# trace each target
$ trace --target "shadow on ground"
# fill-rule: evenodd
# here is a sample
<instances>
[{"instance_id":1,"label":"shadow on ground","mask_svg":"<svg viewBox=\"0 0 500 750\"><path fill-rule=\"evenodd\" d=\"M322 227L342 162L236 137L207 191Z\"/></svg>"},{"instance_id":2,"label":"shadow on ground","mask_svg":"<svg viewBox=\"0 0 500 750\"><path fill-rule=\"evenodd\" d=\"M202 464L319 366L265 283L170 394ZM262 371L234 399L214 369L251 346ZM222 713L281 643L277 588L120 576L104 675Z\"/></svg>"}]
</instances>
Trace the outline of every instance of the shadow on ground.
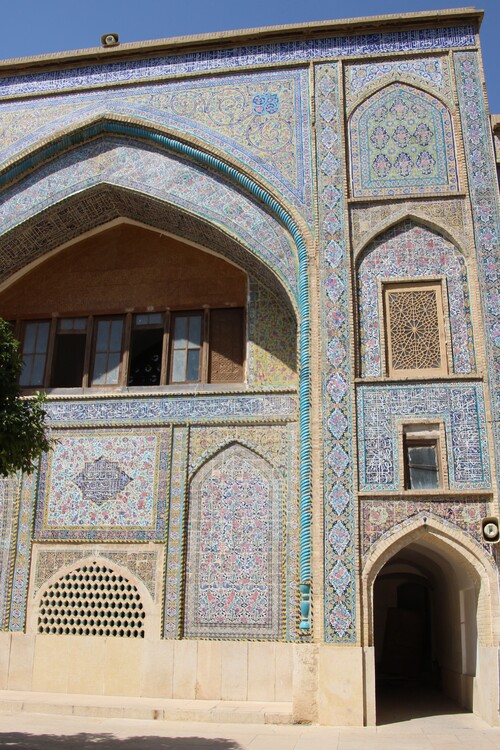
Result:
<instances>
[{"instance_id":1,"label":"shadow on ground","mask_svg":"<svg viewBox=\"0 0 500 750\"><path fill-rule=\"evenodd\" d=\"M383 725L406 721L413 719L436 716L453 715L467 713L466 711L448 698L435 688L431 687L402 684L385 684L377 687L377 717L376 721L377 725Z\"/></svg>"},{"instance_id":2,"label":"shadow on ground","mask_svg":"<svg viewBox=\"0 0 500 750\"><path fill-rule=\"evenodd\" d=\"M141 736L125 738L118 738L111 734L96 734L82 733L70 735L64 735L34 734L22 732L0 733L0 748L11 748L15 750L96 750L150 750L242 750L241 745L232 740L216 738L186 737L167 737Z\"/></svg>"}]
</instances>

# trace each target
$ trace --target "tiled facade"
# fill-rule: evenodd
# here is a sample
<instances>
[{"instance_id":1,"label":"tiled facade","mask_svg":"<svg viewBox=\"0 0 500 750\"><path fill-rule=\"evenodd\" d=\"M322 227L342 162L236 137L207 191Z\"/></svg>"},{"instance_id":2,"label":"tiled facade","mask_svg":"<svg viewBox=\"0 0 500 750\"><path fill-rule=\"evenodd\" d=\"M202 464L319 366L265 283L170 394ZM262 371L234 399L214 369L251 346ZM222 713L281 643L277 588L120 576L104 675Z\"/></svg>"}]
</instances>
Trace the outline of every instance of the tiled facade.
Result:
<instances>
[{"instance_id":1,"label":"tiled facade","mask_svg":"<svg viewBox=\"0 0 500 750\"><path fill-rule=\"evenodd\" d=\"M357 724L374 721L375 667L371 588L381 565L405 543L464 564L491 609L476 626L482 658L490 658L497 646L488 639L498 620L497 551L482 539L481 519L498 515L497 485L500 456L500 254L498 185L477 44L480 13L470 10L378 20L379 26L326 24L260 39L193 40L190 48L167 42L152 55L138 45L124 45L99 56L49 60L35 71L14 63L0 82L1 291L59 248L121 221L134 222L175 237L237 265L247 276L245 377L242 383L98 392L94 389L48 393L47 414L54 446L33 475L4 481L0 489L0 637L53 638L37 630L38 608L45 592L74 571L115 571L141 600L146 624L143 669L160 670L163 650L179 643L212 641L229 665L234 642L280 642L288 655L273 674L294 706L296 720ZM442 290L445 366L438 375L389 376L385 286L433 282ZM440 426L443 484L434 493L409 491L405 483L404 431L414 424ZM498 672L484 684L473 707L493 724L498 721ZM202 697L218 697L200 657L194 668ZM336 659L350 660L348 670L338 672ZM245 696L264 700L250 685Z\"/></svg>"}]
</instances>

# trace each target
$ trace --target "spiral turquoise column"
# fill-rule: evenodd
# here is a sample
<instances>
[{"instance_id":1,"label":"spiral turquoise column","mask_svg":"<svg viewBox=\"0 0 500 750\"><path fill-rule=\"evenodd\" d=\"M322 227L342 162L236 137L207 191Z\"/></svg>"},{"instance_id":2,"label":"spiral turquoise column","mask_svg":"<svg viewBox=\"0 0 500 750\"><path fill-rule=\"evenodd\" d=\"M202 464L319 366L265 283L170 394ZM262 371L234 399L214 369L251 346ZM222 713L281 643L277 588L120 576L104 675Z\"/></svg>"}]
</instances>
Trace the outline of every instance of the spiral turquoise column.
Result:
<instances>
[{"instance_id":1,"label":"spiral turquoise column","mask_svg":"<svg viewBox=\"0 0 500 750\"><path fill-rule=\"evenodd\" d=\"M299 386L300 464L300 575L301 613L300 630L309 631L311 622L310 598L311 588L311 467L310 400L311 393L310 376L310 313L307 247L295 222L285 209L264 189L251 179L219 159L201 150L167 136L139 126L104 120L64 136L52 143L45 146L6 170L0 176L0 188L19 177L25 172L37 167L65 151L106 133L140 139L181 155L222 175L243 188L265 205L290 233L297 248L299 263L298 305L300 316L299 348L300 352Z\"/></svg>"}]
</instances>

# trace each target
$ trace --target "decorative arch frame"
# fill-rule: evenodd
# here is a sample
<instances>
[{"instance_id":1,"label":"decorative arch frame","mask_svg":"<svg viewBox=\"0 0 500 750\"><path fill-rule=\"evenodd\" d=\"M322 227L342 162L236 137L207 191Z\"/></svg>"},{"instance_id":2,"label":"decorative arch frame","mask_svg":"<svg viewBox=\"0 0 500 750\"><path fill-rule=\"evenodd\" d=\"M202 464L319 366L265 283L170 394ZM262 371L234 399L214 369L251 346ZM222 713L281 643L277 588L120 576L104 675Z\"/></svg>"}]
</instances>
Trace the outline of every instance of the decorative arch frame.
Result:
<instances>
[{"instance_id":1,"label":"decorative arch frame","mask_svg":"<svg viewBox=\"0 0 500 750\"><path fill-rule=\"evenodd\" d=\"M399 216L377 228L356 252L355 256L359 366L360 373L365 377L380 377L383 373L382 368L383 356L382 313L379 288L382 281L414 281L441 278L445 280L450 314L455 323L451 327L445 313L445 323L447 330L447 340L451 342L452 350L449 355L454 371L461 374L470 374L476 370L474 338L470 308L472 293L470 275L465 255L450 233L421 217L406 211ZM434 257L412 246L412 239L408 240L404 258L387 250L383 259L383 243L395 242L398 235L415 231L425 231L433 241L442 245L439 249L441 259ZM379 258L377 267L370 272L369 263L375 264L378 254ZM424 254L427 267L422 262Z\"/></svg>"},{"instance_id":2,"label":"decorative arch frame","mask_svg":"<svg viewBox=\"0 0 500 750\"><path fill-rule=\"evenodd\" d=\"M279 471L265 458L236 439L216 450L192 473L189 482L189 524L185 539L184 614L184 637L204 637L229 639L282 640L286 625L283 616L285 587L283 571L285 550L278 542L283 539L284 499L283 494L284 480ZM211 559L218 554L230 559L234 550L227 536L240 538L242 557L231 568L236 576L241 566L242 581L217 582L217 577L225 574L224 564ZM226 497L224 486L227 471L220 469L225 460L238 463L238 468L244 467L245 460L252 466L254 485L252 489L252 472L244 469L241 478L231 477L231 492L236 488L235 498ZM208 486L216 501L210 500L208 508L202 497L208 490ZM210 585L210 569L212 565L216 572L214 586ZM224 502L217 503L217 491L224 493ZM217 540L217 526L222 526L221 538ZM250 490L246 510L245 488ZM207 541L208 548L201 550L202 540ZM208 528L203 532L204 522L209 517ZM199 615L202 610L207 618L205 623ZM217 512L223 515L218 523ZM212 465L216 474L211 474ZM252 551L252 540L256 545ZM257 580L260 571L261 579Z\"/></svg>"},{"instance_id":3,"label":"decorative arch frame","mask_svg":"<svg viewBox=\"0 0 500 750\"><path fill-rule=\"evenodd\" d=\"M0 189L6 189L70 150L103 136L133 139L174 157L182 163L192 164L217 179L227 183L239 194L248 195L254 205L261 206L268 215L291 236L297 255L297 285L295 301L299 314L299 425L300 432L299 469L300 543L300 576L302 604L300 629L308 631L310 626L311 542L311 444L310 421L311 378L310 367L310 314L308 244L304 222L300 221L288 206L284 206L265 188L254 179L220 158L196 146L146 127L141 124L102 119L83 128L53 137L48 143L42 144L9 163L0 174ZM271 269L272 274L277 275L276 269Z\"/></svg>"},{"instance_id":4,"label":"decorative arch frame","mask_svg":"<svg viewBox=\"0 0 500 750\"><path fill-rule=\"evenodd\" d=\"M417 86L395 81L368 93L351 112L348 123L350 157L351 195L355 197L373 197L417 195L424 193L443 193L456 192L459 188L452 112L440 97ZM412 133L404 126L405 133L397 126L389 133L386 128L392 128L394 123L386 118L385 103L397 98L399 94L413 100L414 116L421 120ZM399 150L396 158L391 160L385 152L391 139ZM375 118L380 123L369 133L372 109L376 109ZM432 135L440 138L432 153L428 149ZM414 159L404 150L412 143L410 149L415 155ZM379 149L375 160L371 158L373 149ZM432 127L427 124L428 119Z\"/></svg>"},{"instance_id":5,"label":"decorative arch frame","mask_svg":"<svg viewBox=\"0 0 500 750\"><path fill-rule=\"evenodd\" d=\"M363 642L365 646L371 645L373 634L373 586L378 575L385 564L396 554L410 544L422 539L430 540L436 547L436 551L453 556L464 566L469 566L469 574L475 576L475 582L482 589L481 598L482 605L478 606L478 613L483 627L477 629L483 639L486 632L490 634L484 645L497 645L500 635L500 606L496 570L493 563L476 542L457 527L445 524L435 516L421 512L412 522L390 530L374 545L367 557L361 573L362 595L365 603L363 625Z\"/></svg>"}]
</instances>

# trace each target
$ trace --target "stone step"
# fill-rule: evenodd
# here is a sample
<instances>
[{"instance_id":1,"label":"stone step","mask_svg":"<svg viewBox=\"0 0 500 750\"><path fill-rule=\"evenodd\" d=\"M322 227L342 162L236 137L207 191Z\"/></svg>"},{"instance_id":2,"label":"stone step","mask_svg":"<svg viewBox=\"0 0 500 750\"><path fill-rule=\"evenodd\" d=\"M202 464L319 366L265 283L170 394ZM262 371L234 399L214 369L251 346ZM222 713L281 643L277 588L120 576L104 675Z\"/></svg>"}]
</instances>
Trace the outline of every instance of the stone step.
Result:
<instances>
[{"instance_id":1,"label":"stone step","mask_svg":"<svg viewBox=\"0 0 500 750\"><path fill-rule=\"evenodd\" d=\"M0 690L0 715L21 712L44 714L71 715L84 717L117 718L180 721L193 721L214 723L263 724L293 724L292 703L281 702L194 700L70 694L23 691Z\"/></svg>"}]
</instances>

